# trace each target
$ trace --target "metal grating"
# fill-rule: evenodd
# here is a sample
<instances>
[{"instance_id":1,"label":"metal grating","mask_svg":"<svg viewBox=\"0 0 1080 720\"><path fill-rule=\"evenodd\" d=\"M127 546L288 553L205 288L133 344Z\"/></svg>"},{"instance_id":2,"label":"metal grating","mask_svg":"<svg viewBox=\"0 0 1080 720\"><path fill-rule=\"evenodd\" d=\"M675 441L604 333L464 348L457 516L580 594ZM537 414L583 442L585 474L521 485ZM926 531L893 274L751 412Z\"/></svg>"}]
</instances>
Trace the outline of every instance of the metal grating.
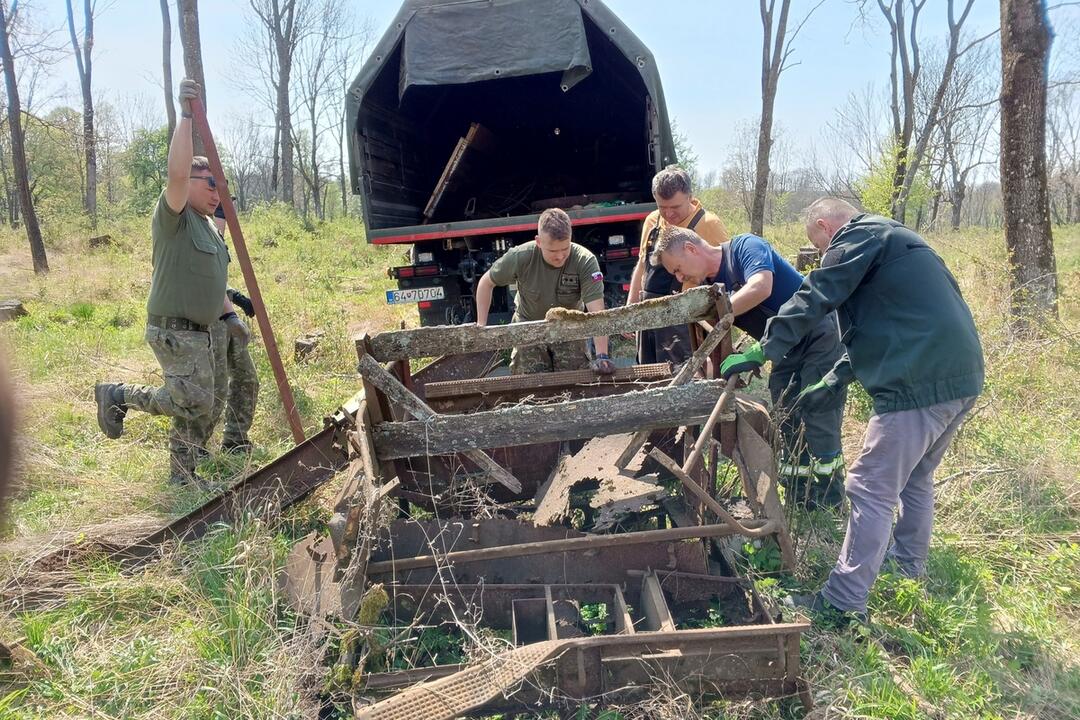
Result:
<instances>
[{"instance_id":1,"label":"metal grating","mask_svg":"<svg viewBox=\"0 0 1080 720\"><path fill-rule=\"evenodd\" d=\"M512 688L549 659L564 645L565 641L548 640L513 649L447 677L414 686L365 709L357 709L357 720L450 720L474 708L478 708Z\"/></svg>"}]
</instances>

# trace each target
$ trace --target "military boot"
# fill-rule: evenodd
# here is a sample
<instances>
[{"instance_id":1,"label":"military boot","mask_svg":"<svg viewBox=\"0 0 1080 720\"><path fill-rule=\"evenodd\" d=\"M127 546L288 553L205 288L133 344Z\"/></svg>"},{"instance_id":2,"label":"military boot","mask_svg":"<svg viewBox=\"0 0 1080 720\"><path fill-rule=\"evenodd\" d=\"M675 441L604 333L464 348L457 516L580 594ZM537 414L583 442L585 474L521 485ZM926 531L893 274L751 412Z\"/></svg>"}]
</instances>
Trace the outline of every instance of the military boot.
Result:
<instances>
[{"instance_id":1,"label":"military boot","mask_svg":"<svg viewBox=\"0 0 1080 720\"><path fill-rule=\"evenodd\" d=\"M95 387L95 398L97 405L97 419L100 428L107 437L114 439L121 437L123 430L123 423L128 407L123 398L122 385L115 383L98 383Z\"/></svg>"},{"instance_id":2,"label":"military boot","mask_svg":"<svg viewBox=\"0 0 1080 720\"><path fill-rule=\"evenodd\" d=\"M249 441L244 439L226 438L222 440L221 449L222 453L233 455L250 455L254 448L253 444Z\"/></svg>"}]
</instances>

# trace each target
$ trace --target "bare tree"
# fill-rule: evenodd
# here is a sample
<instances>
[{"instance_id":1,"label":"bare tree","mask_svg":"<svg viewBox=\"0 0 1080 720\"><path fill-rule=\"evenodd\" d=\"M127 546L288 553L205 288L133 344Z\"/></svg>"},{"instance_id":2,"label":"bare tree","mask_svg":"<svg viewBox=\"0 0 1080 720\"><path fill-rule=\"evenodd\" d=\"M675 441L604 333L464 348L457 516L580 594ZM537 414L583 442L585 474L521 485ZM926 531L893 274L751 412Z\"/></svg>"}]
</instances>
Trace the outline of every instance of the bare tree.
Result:
<instances>
[{"instance_id":1,"label":"bare tree","mask_svg":"<svg viewBox=\"0 0 1080 720\"><path fill-rule=\"evenodd\" d=\"M173 95L174 91L172 77L171 48L171 37L172 33L169 4L168 0L160 0L160 6L162 18L162 47L163 81L165 104L168 126L168 137L171 138L176 126L176 113Z\"/></svg>"},{"instance_id":2,"label":"bare tree","mask_svg":"<svg viewBox=\"0 0 1080 720\"><path fill-rule=\"evenodd\" d=\"M941 103L948 87L957 58L990 36L983 37L962 48L960 42L962 28L975 0L963 0L963 7L957 19L953 0L947 0L948 41L945 61L925 117L917 118L916 91L923 68L918 33L919 17L928 0L876 0L876 5L887 21L891 40L890 84L892 89L891 106L896 157L893 190L892 214L895 219L904 222L909 198L925 156L930 139L937 122ZM865 8L869 0L860 0L860 6ZM910 3L910 17L905 9Z\"/></svg>"},{"instance_id":3,"label":"bare tree","mask_svg":"<svg viewBox=\"0 0 1080 720\"><path fill-rule=\"evenodd\" d=\"M354 78L354 72L365 60L368 48L374 38L375 30L370 17L366 17L353 34L350 41L340 43L336 46L334 59L332 64L338 83L337 92L340 99L340 117L336 124L337 132L339 185L341 197L342 215L348 215L348 183L345 164L346 150L345 134L348 123L347 106L344 100Z\"/></svg>"},{"instance_id":4,"label":"bare tree","mask_svg":"<svg viewBox=\"0 0 1080 720\"><path fill-rule=\"evenodd\" d=\"M738 196L749 221L753 213L756 148L756 139L759 135L757 119L737 123L730 142L727 164L721 173L724 189Z\"/></svg>"},{"instance_id":5,"label":"bare tree","mask_svg":"<svg viewBox=\"0 0 1080 720\"><path fill-rule=\"evenodd\" d=\"M947 90L941 99L937 122L928 139L922 165L924 169L918 182L929 185L929 225L937 224L940 209L947 204L951 209L951 227L958 228L962 221L964 204L968 190L984 168L997 163L996 117L1000 78L996 55L989 44L979 43L957 58ZM926 118L937 97L938 85L947 55L947 42L927 47L923 54L921 77L916 89L916 116ZM924 217L925 202L919 202L916 226ZM915 195L909 195L909 215L911 198Z\"/></svg>"},{"instance_id":6,"label":"bare tree","mask_svg":"<svg viewBox=\"0 0 1080 720\"><path fill-rule=\"evenodd\" d=\"M12 169L19 200L19 204L31 251L35 273L47 273L49 269L46 253L37 216L32 200L28 173L21 114L21 106L11 41L14 25L18 18L18 0L13 3L9 12L6 0L0 0L0 61L3 67L7 97L7 111L11 143Z\"/></svg>"},{"instance_id":7,"label":"bare tree","mask_svg":"<svg viewBox=\"0 0 1080 720\"><path fill-rule=\"evenodd\" d=\"M180 14L180 37L182 46L186 77L194 80L199 84L204 108L206 107L206 89L201 52L201 46L197 0L178 0L178 10ZM193 150L195 155L205 155L204 141L197 131L193 129Z\"/></svg>"},{"instance_id":8,"label":"bare tree","mask_svg":"<svg viewBox=\"0 0 1080 720\"><path fill-rule=\"evenodd\" d=\"M1012 311L1017 327L1026 329L1032 319L1042 315L1057 316L1057 273L1050 218L1046 158L1046 125L1048 57L1053 40L1044 0L1001 0L1001 51L1002 81L1001 104L1001 176L1005 218L1005 233L1012 278Z\"/></svg>"},{"instance_id":9,"label":"bare tree","mask_svg":"<svg viewBox=\"0 0 1080 720\"><path fill-rule=\"evenodd\" d=\"M990 46L984 45L974 49L960 60L955 67L953 79L942 103L939 124L941 150L938 154L942 161L942 174L945 180L943 189L951 206L951 226L954 230L960 227L963 215L963 207L973 178L981 168L996 164L994 129L997 124L1000 73L996 73L995 62L990 52Z\"/></svg>"},{"instance_id":10,"label":"bare tree","mask_svg":"<svg viewBox=\"0 0 1080 720\"><path fill-rule=\"evenodd\" d=\"M221 144L229 173L234 183L239 209L247 210L260 175L264 171L266 147L267 143L263 129L249 116L226 125Z\"/></svg>"},{"instance_id":11,"label":"bare tree","mask_svg":"<svg viewBox=\"0 0 1080 720\"><path fill-rule=\"evenodd\" d=\"M331 64L341 56L333 52L336 46L347 41L350 35L349 25L351 21L346 12L346 7L342 0L321 0L314 12L316 18L312 32L307 34L297 48L294 63L297 103L303 111L307 125L306 134L307 147L298 152L296 157L299 172L311 195L315 213L320 220L326 218L323 200L324 187L327 183L323 169L324 162L322 141L325 134L332 132L332 127L341 115L335 111L338 103L330 98L341 97L336 91L338 74ZM301 146L300 139L294 134L294 145Z\"/></svg>"},{"instance_id":12,"label":"bare tree","mask_svg":"<svg viewBox=\"0 0 1080 720\"><path fill-rule=\"evenodd\" d=\"M773 141L773 119L775 99L781 73L790 66L788 61L792 51L792 43L810 16L825 0L820 0L807 14L789 35L787 29L790 0L781 0L778 17L776 13L776 0L760 0L760 14L763 30L761 73L762 109L759 123L753 199L750 214L751 232L758 235L763 233L766 198L769 182L770 167L769 162Z\"/></svg>"},{"instance_id":13,"label":"bare tree","mask_svg":"<svg viewBox=\"0 0 1080 720\"><path fill-rule=\"evenodd\" d=\"M1052 185L1051 207L1056 223L1080 222L1080 96L1073 85L1063 85L1055 88L1049 107L1048 128L1050 141L1048 154L1049 174Z\"/></svg>"},{"instance_id":14,"label":"bare tree","mask_svg":"<svg viewBox=\"0 0 1080 720\"><path fill-rule=\"evenodd\" d=\"M812 144L805 155L814 186L820 194L834 195L856 201L860 198L859 181L871 175L885 152L888 134L886 112L887 100L871 82L860 91L850 91L844 104L836 109L834 119L827 123L822 132L822 146L829 149L824 155L818 153L818 144Z\"/></svg>"},{"instance_id":15,"label":"bare tree","mask_svg":"<svg viewBox=\"0 0 1080 720\"><path fill-rule=\"evenodd\" d=\"M294 60L297 48L310 29L313 3L290 0L248 0L257 19L259 30L269 61L265 67L269 87L273 90L276 122L275 137L275 146L280 148L281 199L291 205L295 200L294 183L294 135L292 126L291 83Z\"/></svg>"},{"instance_id":16,"label":"bare tree","mask_svg":"<svg viewBox=\"0 0 1080 720\"><path fill-rule=\"evenodd\" d=\"M92 54L94 39L95 4L90 0L84 0L83 9L83 38L81 46L77 34L72 4L72 0L66 0L67 21L79 78L83 103L83 147L85 155L85 184L84 207L90 219L92 227L96 227L97 219L97 147L94 122L94 101L92 91Z\"/></svg>"}]
</instances>

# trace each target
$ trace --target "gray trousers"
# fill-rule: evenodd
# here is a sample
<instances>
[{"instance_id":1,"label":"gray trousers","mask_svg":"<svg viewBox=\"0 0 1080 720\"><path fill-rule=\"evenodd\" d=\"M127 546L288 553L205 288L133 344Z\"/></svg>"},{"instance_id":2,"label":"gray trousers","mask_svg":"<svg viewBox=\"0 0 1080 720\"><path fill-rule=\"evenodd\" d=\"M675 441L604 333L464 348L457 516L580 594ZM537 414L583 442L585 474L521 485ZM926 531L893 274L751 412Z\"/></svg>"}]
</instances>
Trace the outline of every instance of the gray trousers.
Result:
<instances>
[{"instance_id":1,"label":"gray trousers","mask_svg":"<svg viewBox=\"0 0 1080 720\"><path fill-rule=\"evenodd\" d=\"M851 507L845 538L838 560L822 590L826 599L839 609L865 612L870 590L884 561L891 534L892 546L889 551L904 575L915 577L924 575L933 521L934 497L933 475L960 424L975 403L975 396L937 404L924 408L873 415L867 427L861 454L848 470L846 488ZM894 513L899 503L899 513L893 528Z\"/></svg>"},{"instance_id":2,"label":"gray trousers","mask_svg":"<svg viewBox=\"0 0 1080 720\"><path fill-rule=\"evenodd\" d=\"M799 459L800 434L813 458L830 458L841 451L841 427L847 390L840 391L831 405L808 413L792 407L802 390L820 381L833 367L843 354L835 313L830 313L797 345L771 369L768 385L786 456L795 462Z\"/></svg>"}]
</instances>

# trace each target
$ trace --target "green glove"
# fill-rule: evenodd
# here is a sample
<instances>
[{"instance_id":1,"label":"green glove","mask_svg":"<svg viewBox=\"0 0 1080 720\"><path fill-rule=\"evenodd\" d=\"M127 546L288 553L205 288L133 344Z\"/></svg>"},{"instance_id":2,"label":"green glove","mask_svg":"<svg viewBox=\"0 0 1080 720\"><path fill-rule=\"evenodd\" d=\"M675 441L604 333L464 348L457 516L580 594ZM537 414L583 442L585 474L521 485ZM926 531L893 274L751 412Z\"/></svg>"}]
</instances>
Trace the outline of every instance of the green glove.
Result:
<instances>
[{"instance_id":1,"label":"green glove","mask_svg":"<svg viewBox=\"0 0 1080 720\"><path fill-rule=\"evenodd\" d=\"M826 375L823 379L814 384L803 389L798 396L795 403L799 410L812 412L824 409L834 402L839 391L842 387L834 376Z\"/></svg>"},{"instance_id":2,"label":"green glove","mask_svg":"<svg viewBox=\"0 0 1080 720\"><path fill-rule=\"evenodd\" d=\"M760 368L766 361L759 342L754 342L744 352L729 355L723 362L719 371L725 380L734 375Z\"/></svg>"}]
</instances>

